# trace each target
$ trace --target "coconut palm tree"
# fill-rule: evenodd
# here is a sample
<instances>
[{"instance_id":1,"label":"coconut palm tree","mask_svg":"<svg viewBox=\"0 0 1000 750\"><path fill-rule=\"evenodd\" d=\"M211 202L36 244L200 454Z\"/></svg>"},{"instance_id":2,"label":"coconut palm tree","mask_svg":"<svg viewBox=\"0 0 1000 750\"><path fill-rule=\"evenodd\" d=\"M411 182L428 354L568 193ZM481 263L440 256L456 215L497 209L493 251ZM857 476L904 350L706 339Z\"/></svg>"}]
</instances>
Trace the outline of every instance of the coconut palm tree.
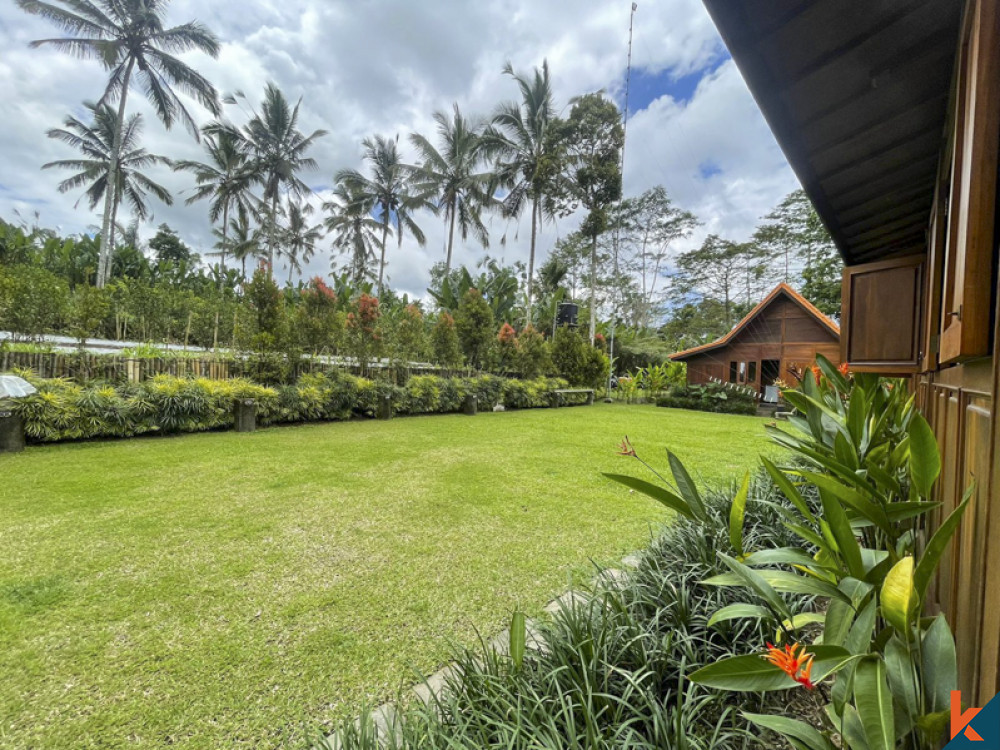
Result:
<instances>
[{"instance_id":1,"label":"coconut palm tree","mask_svg":"<svg viewBox=\"0 0 1000 750\"><path fill-rule=\"evenodd\" d=\"M370 265L376 258L375 248L379 246L379 236L382 226L364 206L364 201L359 193L351 191L347 184L342 181L333 188L333 200L324 202L322 208L329 214L324 221L327 231L333 235L333 247L348 256L348 266L351 282L356 285L374 277Z\"/></svg>"},{"instance_id":2,"label":"coconut palm tree","mask_svg":"<svg viewBox=\"0 0 1000 750\"><path fill-rule=\"evenodd\" d=\"M182 160L174 163L174 170L192 172L195 176L196 186L193 193L186 201L187 206L199 200L209 200L209 218L214 223L221 221L222 231L220 250L221 269L226 270L226 256L230 214L236 210L251 212L252 205L249 190L250 176L247 170L248 158L246 151L241 145L238 133L228 128L214 129L210 127L203 130L208 161Z\"/></svg>"},{"instance_id":3,"label":"coconut palm tree","mask_svg":"<svg viewBox=\"0 0 1000 750\"><path fill-rule=\"evenodd\" d=\"M488 232L482 221L482 209L496 205L493 193L494 176L490 170L479 171L486 158L478 129L466 119L455 103L452 118L441 112L434 113L441 145L440 152L424 135L412 134L409 138L420 154L421 164L415 168L414 177L420 191L433 195L439 209L443 208L445 222L448 228L448 237L445 266L445 277L451 269L455 225L457 220L460 236L464 242L471 233L484 248L489 246Z\"/></svg>"},{"instance_id":4,"label":"coconut palm tree","mask_svg":"<svg viewBox=\"0 0 1000 750\"><path fill-rule=\"evenodd\" d=\"M32 47L51 46L81 58L99 60L110 75L99 105L118 102L117 121L119 127L112 142L110 171L104 208L97 283L103 287L110 268L114 197L117 193L117 163L121 150L127 98L131 86L136 83L168 130L179 119L197 139L198 131L194 121L177 92L188 94L216 115L219 110L217 91L211 83L174 55L195 50L202 51L214 58L219 52L219 42L213 33L196 21L169 28L163 24L169 0L14 0L22 10L47 19L68 33L68 37L37 40L30 43Z\"/></svg>"},{"instance_id":5,"label":"coconut palm tree","mask_svg":"<svg viewBox=\"0 0 1000 750\"><path fill-rule=\"evenodd\" d=\"M212 231L219 240L220 253L225 252L241 263L241 274L244 281L247 279L246 268L247 259L256 260L260 259L262 254L262 234L260 229L251 223L251 211L244 207L239 207L236 216L230 218L228 229L223 237L223 230L217 229Z\"/></svg>"},{"instance_id":6,"label":"coconut palm tree","mask_svg":"<svg viewBox=\"0 0 1000 750\"><path fill-rule=\"evenodd\" d=\"M548 65L546 60L540 69L536 68L532 77L517 75L508 61L503 72L512 77L520 89L521 101L501 103L495 112L491 124L483 134L484 148L495 161L494 167L498 183L509 191L501 203L506 216L519 217L526 206L531 210L531 229L529 263L527 281L527 318L531 322L533 297L533 279L538 229L543 220L553 216L553 209L548 200L554 191L555 183L559 170L554 162L556 155L553 139L556 117Z\"/></svg>"},{"instance_id":7,"label":"coconut palm tree","mask_svg":"<svg viewBox=\"0 0 1000 750\"><path fill-rule=\"evenodd\" d=\"M288 283L291 284L293 271L301 272L302 264L309 262L315 253L317 244L321 241L324 235L322 224L309 224L309 218L314 210L311 204L294 201L289 198L285 214L287 218L286 226L282 228L282 247L280 252L286 259L289 265Z\"/></svg>"},{"instance_id":8,"label":"coconut palm tree","mask_svg":"<svg viewBox=\"0 0 1000 750\"><path fill-rule=\"evenodd\" d=\"M72 116L66 117L63 128L49 129L47 136L68 144L81 152L82 158L52 161L43 165L42 169L56 168L78 170L74 174L61 182L57 188L63 193L83 187L86 191L80 200L86 198L89 208L93 209L108 196L108 185L114 182L115 192L109 204L112 219L109 238L113 244L118 208L123 199L128 203L134 218L144 221L151 215L147 196L149 192L167 205L172 205L172 196L168 190L145 175L142 171L157 165L171 165L169 158L149 153L140 146L142 127L142 116L138 113L127 117L123 128L118 128L117 113L111 106L85 103L94 118L90 125ZM113 157L116 138L119 142L118 158Z\"/></svg>"},{"instance_id":9,"label":"coconut palm tree","mask_svg":"<svg viewBox=\"0 0 1000 750\"><path fill-rule=\"evenodd\" d=\"M398 148L398 137L391 139L377 135L363 140L364 160L371 165L372 178L366 177L356 170L341 170L334 178L337 183L344 183L350 192L357 195L360 207L366 212L375 216L381 227L380 256L378 280L378 295L382 297L387 239L393 224L401 246L404 231L409 231L422 247L425 243L425 236L412 217L412 212L425 208L436 213L436 209L426 194L419 192L412 178L413 170L402 162Z\"/></svg>"},{"instance_id":10,"label":"coconut palm tree","mask_svg":"<svg viewBox=\"0 0 1000 750\"><path fill-rule=\"evenodd\" d=\"M328 134L320 128L307 136L298 129L301 99L292 107L279 88L269 81L265 88L264 98L260 110L254 113L244 129L243 141L251 157L248 170L252 180L263 187L262 200L265 205L266 237L268 263L273 267L274 255L279 233L277 218L280 213L280 198L287 193L300 197L312 191L297 175L302 169L315 169L316 161L305 154L318 139Z\"/></svg>"}]
</instances>

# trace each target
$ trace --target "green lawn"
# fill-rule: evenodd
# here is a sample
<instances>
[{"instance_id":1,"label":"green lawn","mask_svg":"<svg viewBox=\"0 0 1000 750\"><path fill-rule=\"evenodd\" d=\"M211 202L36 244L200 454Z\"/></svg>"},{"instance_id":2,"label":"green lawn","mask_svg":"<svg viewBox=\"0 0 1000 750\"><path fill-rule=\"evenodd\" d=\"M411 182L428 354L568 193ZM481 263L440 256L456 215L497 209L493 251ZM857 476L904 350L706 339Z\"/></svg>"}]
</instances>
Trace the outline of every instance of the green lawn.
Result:
<instances>
[{"instance_id":1,"label":"green lawn","mask_svg":"<svg viewBox=\"0 0 1000 750\"><path fill-rule=\"evenodd\" d=\"M642 456L665 466L664 445L677 452L706 482L728 478L766 448L762 419L618 405L442 417L438 416L276 428L249 434L226 433L39 447L0 461L0 748L163 747L205 748L289 746L309 725L354 712L363 701L376 702L446 658L449 641L470 644L476 631L499 632L514 607L536 610L596 560L611 561L642 544L667 513L652 501L602 478L600 471L640 472L638 463L614 454L626 432Z\"/></svg>"}]
</instances>

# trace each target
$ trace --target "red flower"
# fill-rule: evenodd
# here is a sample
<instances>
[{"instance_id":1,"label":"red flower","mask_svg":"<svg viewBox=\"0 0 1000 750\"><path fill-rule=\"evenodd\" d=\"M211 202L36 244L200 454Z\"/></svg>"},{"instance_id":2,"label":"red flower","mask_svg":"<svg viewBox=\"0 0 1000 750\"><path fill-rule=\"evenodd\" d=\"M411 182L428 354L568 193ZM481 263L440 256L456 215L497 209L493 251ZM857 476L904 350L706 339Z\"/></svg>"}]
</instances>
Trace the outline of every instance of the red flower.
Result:
<instances>
[{"instance_id":1,"label":"red flower","mask_svg":"<svg viewBox=\"0 0 1000 750\"><path fill-rule=\"evenodd\" d=\"M636 457L636 453L627 436L625 436L620 446L618 454L623 456Z\"/></svg>"},{"instance_id":2,"label":"red flower","mask_svg":"<svg viewBox=\"0 0 1000 750\"><path fill-rule=\"evenodd\" d=\"M848 362L844 362L838 367L838 371L844 376L847 377L850 375L849 366Z\"/></svg>"},{"instance_id":3,"label":"red flower","mask_svg":"<svg viewBox=\"0 0 1000 750\"><path fill-rule=\"evenodd\" d=\"M804 644L785 645L784 651L768 642L766 654L762 655L765 660L775 665L795 681L803 686L808 690L813 690L815 686L810 679L814 655L806 653Z\"/></svg>"},{"instance_id":4,"label":"red flower","mask_svg":"<svg viewBox=\"0 0 1000 750\"><path fill-rule=\"evenodd\" d=\"M816 384L819 385L821 381L821 370L818 365L814 364L811 368L813 376L814 376Z\"/></svg>"}]
</instances>

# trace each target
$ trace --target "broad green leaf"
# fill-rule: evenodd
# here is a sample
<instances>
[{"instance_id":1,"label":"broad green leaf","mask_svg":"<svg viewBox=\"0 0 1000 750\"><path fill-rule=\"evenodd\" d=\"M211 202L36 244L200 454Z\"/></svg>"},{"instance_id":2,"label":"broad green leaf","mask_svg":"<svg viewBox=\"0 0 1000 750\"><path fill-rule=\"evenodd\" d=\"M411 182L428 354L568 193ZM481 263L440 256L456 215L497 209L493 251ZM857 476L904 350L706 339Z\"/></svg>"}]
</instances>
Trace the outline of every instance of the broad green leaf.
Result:
<instances>
[{"instance_id":1,"label":"broad green leaf","mask_svg":"<svg viewBox=\"0 0 1000 750\"><path fill-rule=\"evenodd\" d=\"M729 536L730 542L737 555L742 558L744 554L743 541L743 529L746 506L750 483L750 472L746 471L741 486L733 500L730 510L729 527Z\"/></svg>"},{"instance_id":2,"label":"broad green leaf","mask_svg":"<svg viewBox=\"0 0 1000 750\"><path fill-rule=\"evenodd\" d=\"M834 750L834 745L813 726L801 721L782 716L772 715L765 715L743 712L744 717L754 724L788 738L793 738L799 742L801 746L810 750Z\"/></svg>"},{"instance_id":3,"label":"broad green leaf","mask_svg":"<svg viewBox=\"0 0 1000 750\"><path fill-rule=\"evenodd\" d=\"M849 632L844 645L851 654L860 655L866 655L872 651L872 639L876 623L877 607L875 599L871 598L865 607L861 609L854 621Z\"/></svg>"},{"instance_id":4,"label":"broad green leaf","mask_svg":"<svg viewBox=\"0 0 1000 750\"><path fill-rule=\"evenodd\" d=\"M884 619L890 624L908 641L911 636L912 626L919 613L920 601L915 589L914 578L914 559L910 555L898 561L890 570L884 580L881 591L881 608Z\"/></svg>"},{"instance_id":5,"label":"broad green leaf","mask_svg":"<svg viewBox=\"0 0 1000 750\"><path fill-rule=\"evenodd\" d=\"M908 715L915 719L921 712L918 695L918 677L911 656L911 652L906 643L897 637L893 637L888 642L885 651L885 660L888 683L894 697L900 705L904 707Z\"/></svg>"},{"instance_id":6,"label":"broad green leaf","mask_svg":"<svg viewBox=\"0 0 1000 750\"><path fill-rule=\"evenodd\" d=\"M931 742L941 743L945 738L945 733L949 726L950 722L950 709L938 712L926 714L917 718L916 722L918 727Z\"/></svg>"},{"instance_id":7,"label":"broad green leaf","mask_svg":"<svg viewBox=\"0 0 1000 750\"><path fill-rule=\"evenodd\" d=\"M910 448L910 473L911 479L921 496L926 497L930 496L931 490L941 471L941 463L940 454L935 436L929 424L921 414L915 412L911 418L907 433L909 438Z\"/></svg>"},{"instance_id":8,"label":"broad green leaf","mask_svg":"<svg viewBox=\"0 0 1000 750\"><path fill-rule=\"evenodd\" d=\"M885 510L887 516L892 523L896 523L923 515L941 506L940 502L918 501L903 501L889 504Z\"/></svg>"},{"instance_id":9,"label":"broad green leaf","mask_svg":"<svg viewBox=\"0 0 1000 750\"><path fill-rule=\"evenodd\" d=\"M668 450L668 459L675 482L680 493L698 520L705 520L707 516L701 497L694 482L679 458Z\"/></svg>"},{"instance_id":10,"label":"broad green leaf","mask_svg":"<svg viewBox=\"0 0 1000 750\"><path fill-rule=\"evenodd\" d=\"M859 462L855 448L849 437L846 436L844 432L838 432L835 437L834 442L834 452L836 459L844 465L854 470L859 469Z\"/></svg>"},{"instance_id":11,"label":"broad green leaf","mask_svg":"<svg viewBox=\"0 0 1000 750\"><path fill-rule=\"evenodd\" d=\"M866 572L862 558L861 549L844 509L840 502L829 492L821 488L820 495L823 506L825 519L836 541L838 549L850 575L856 578L863 578Z\"/></svg>"},{"instance_id":12,"label":"broad green leaf","mask_svg":"<svg viewBox=\"0 0 1000 750\"><path fill-rule=\"evenodd\" d=\"M516 669L520 670L523 664L526 648L526 618L523 612L518 611L513 614L510 627L509 636L509 653Z\"/></svg>"},{"instance_id":13,"label":"broad green leaf","mask_svg":"<svg viewBox=\"0 0 1000 750\"><path fill-rule=\"evenodd\" d=\"M773 616L769 610L764 606L742 603L737 603L721 608L712 615L708 621L708 625L712 626L720 622L743 618L766 619Z\"/></svg>"},{"instance_id":14,"label":"broad green leaf","mask_svg":"<svg viewBox=\"0 0 1000 750\"><path fill-rule=\"evenodd\" d=\"M656 500L665 506L681 514L690 519L695 520L695 515L692 510L683 499L671 492L661 487L637 478L625 475L604 473L605 477L638 491Z\"/></svg>"},{"instance_id":15,"label":"broad green leaf","mask_svg":"<svg viewBox=\"0 0 1000 750\"><path fill-rule=\"evenodd\" d=\"M884 663L880 658L872 657L861 661L856 668L854 690L856 708L860 718L868 748L872 750L895 750L896 746L892 697L887 684Z\"/></svg>"},{"instance_id":16,"label":"broad green leaf","mask_svg":"<svg viewBox=\"0 0 1000 750\"><path fill-rule=\"evenodd\" d=\"M924 683L927 704L925 708L931 713L950 710L950 700L951 692L957 689L957 661L954 637L943 615L938 615L924 633L921 645L922 666L921 673Z\"/></svg>"},{"instance_id":17,"label":"broad green leaf","mask_svg":"<svg viewBox=\"0 0 1000 750\"><path fill-rule=\"evenodd\" d=\"M957 529L964 513L974 494L975 483L968 488L961 503L936 530L920 557L914 573L914 584L919 600L923 602L931 579L950 540Z\"/></svg>"},{"instance_id":18,"label":"broad green leaf","mask_svg":"<svg viewBox=\"0 0 1000 750\"><path fill-rule=\"evenodd\" d=\"M851 390L851 386L847 379L824 355L817 353L816 358L816 362L829 382L839 394L848 394Z\"/></svg>"},{"instance_id":19,"label":"broad green leaf","mask_svg":"<svg viewBox=\"0 0 1000 750\"><path fill-rule=\"evenodd\" d=\"M826 614L821 612L803 612L794 615L792 618L783 621L782 626L789 631L796 631L810 624L822 623L825 622Z\"/></svg>"},{"instance_id":20,"label":"broad green leaf","mask_svg":"<svg viewBox=\"0 0 1000 750\"><path fill-rule=\"evenodd\" d=\"M807 503L798 490L785 474L781 471L767 458L761 457L762 463L774 482L793 506L811 523L815 523L815 517L809 509Z\"/></svg>"},{"instance_id":21,"label":"broad green leaf","mask_svg":"<svg viewBox=\"0 0 1000 750\"><path fill-rule=\"evenodd\" d=\"M747 586L757 593L768 605L773 612L781 615L783 620L792 614L785 603L774 589L761 574L745 565L718 551L717 555L722 562L733 571L732 575L735 581L732 585Z\"/></svg>"},{"instance_id":22,"label":"broad green leaf","mask_svg":"<svg viewBox=\"0 0 1000 750\"><path fill-rule=\"evenodd\" d=\"M689 676L690 680L698 684L725 690L759 692L797 688L802 687L777 667L763 659L761 655L752 654L727 658L703 667ZM851 657L844 649L825 645L808 647L807 652L815 654L811 677L814 684L843 666L845 661Z\"/></svg>"},{"instance_id":23,"label":"broad green leaf","mask_svg":"<svg viewBox=\"0 0 1000 750\"><path fill-rule=\"evenodd\" d=\"M831 493L856 513L868 520L890 535L893 531L883 510L877 505L856 490L842 484L832 477L814 472L801 472L804 478L818 487Z\"/></svg>"},{"instance_id":24,"label":"broad green leaf","mask_svg":"<svg viewBox=\"0 0 1000 750\"><path fill-rule=\"evenodd\" d=\"M753 569L746 566L742 566L746 571L757 579L770 590L791 593L834 598L847 599L846 595L834 585L826 581L786 571ZM706 585L732 587L749 585L746 576L734 570L732 574L721 574L702 581ZM733 559L733 563L739 564Z\"/></svg>"},{"instance_id":25,"label":"broad green leaf","mask_svg":"<svg viewBox=\"0 0 1000 750\"><path fill-rule=\"evenodd\" d=\"M786 547L760 550L750 554L743 559L744 564L752 566L769 565L791 565L820 568L825 567L814 558L804 551L797 548Z\"/></svg>"}]
</instances>

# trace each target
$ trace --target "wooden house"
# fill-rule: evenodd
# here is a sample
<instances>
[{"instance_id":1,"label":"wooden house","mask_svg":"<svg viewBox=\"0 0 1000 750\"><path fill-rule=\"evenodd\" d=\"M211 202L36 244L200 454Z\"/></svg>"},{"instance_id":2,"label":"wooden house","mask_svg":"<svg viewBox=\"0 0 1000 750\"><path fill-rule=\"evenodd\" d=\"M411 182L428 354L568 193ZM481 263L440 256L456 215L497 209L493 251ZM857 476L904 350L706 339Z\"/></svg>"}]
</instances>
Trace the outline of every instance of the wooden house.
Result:
<instances>
[{"instance_id":1,"label":"wooden house","mask_svg":"<svg viewBox=\"0 0 1000 750\"><path fill-rule=\"evenodd\" d=\"M686 363L688 384L702 384L713 380L741 384L754 388L760 394L778 379L791 385L814 364L818 352L836 364L840 364L840 330L836 324L787 284L781 282L727 334L715 341L670 355L672 360Z\"/></svg>"},{"instance_id":2,"label":"wooden house","mask_svg":"<svg viewBox=\"0 0 1000 750\"><path fill-rule=\"evenodd\" d=\"M934 427L942 453L943 470L934 492L943 506L935 522L953 509L968 486L975 485L974 498L942 563L933 591L933 609L945 613L956 635L963 700L981 707L1000 690L1000 421L996 404L1000 392L997 181L1000 140L1000 2L994 0L839 0L830 3L795 0L704 0L758 104L845 261L841 339L843 358L855 370L909 376L919 407Z\"/></svg>"}]
</instances>

